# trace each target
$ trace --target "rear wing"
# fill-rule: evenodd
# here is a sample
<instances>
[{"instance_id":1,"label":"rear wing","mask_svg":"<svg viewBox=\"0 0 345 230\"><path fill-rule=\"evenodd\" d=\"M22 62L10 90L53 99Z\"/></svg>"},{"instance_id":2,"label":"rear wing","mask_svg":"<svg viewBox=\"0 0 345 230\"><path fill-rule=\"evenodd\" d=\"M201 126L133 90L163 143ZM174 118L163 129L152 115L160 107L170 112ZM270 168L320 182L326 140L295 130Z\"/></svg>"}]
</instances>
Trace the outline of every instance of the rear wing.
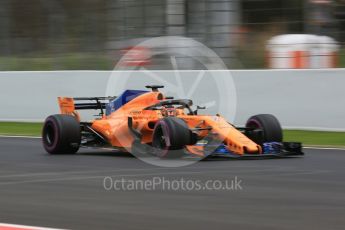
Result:
<instances>
[{"instance_id":1,"label":"rear wing","mask_svg":"<svg viewBox=\"0 0 345 230\"><path fill-rule=\"evenodd\" d=\"M61 114L73 115L74 116L80 121L80 117L78 112L75 110L100 110L99 116L103 117L104 115L104 109L106 108L106 104L111 100L115 99L117 97L77 97L73 98L69 97L58 97L58 102L60 109ZM75 101L83 101L83 103L75 103Z\"/></svg>"}]
</instances>

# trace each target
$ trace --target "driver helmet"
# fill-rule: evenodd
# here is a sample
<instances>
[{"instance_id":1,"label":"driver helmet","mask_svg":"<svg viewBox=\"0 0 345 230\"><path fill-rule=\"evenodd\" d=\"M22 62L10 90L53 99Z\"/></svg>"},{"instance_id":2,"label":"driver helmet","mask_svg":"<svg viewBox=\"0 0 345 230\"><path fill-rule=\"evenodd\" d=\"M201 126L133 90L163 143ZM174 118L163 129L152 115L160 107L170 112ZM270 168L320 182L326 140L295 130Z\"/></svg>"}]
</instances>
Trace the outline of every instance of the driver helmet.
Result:
<instances>
[{"instance_id":1,"label":"driver helmet","mask_svg":"<svg viewBox=\"0 0 345 230\"><path fill-rule=\"evenodd\" d=\"M176 116L177 115L177 111L175 107L171 106L163 106L162 111L162 115L166 117Z\"/></svg>"}]
</instances>

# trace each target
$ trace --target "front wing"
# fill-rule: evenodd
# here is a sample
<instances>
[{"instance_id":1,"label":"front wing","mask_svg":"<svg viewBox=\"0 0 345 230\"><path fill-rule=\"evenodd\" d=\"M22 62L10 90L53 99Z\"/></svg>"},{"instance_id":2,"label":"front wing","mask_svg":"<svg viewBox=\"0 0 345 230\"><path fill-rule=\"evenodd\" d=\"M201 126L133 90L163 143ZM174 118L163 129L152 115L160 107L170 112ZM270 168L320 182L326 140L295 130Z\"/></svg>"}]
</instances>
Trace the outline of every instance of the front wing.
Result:
<instances>
[{"instance_id":1,"label":"front wing","mask_svg":"<svg viewBox=\"0 0 345 230\"><path fill-rule=\"evenodd\" d=\"M298 156L303 156L304 154L302 150L302 144L297 142L267 142L262 145L263 149L263 153L260 154L246 153L242 155L237 154L233 153L226 148L223 144L216 148L214 152L209 153L206 158L214 158L218 157L229 158L271 158L283 157Z\"/></svg>"}]
</instances>

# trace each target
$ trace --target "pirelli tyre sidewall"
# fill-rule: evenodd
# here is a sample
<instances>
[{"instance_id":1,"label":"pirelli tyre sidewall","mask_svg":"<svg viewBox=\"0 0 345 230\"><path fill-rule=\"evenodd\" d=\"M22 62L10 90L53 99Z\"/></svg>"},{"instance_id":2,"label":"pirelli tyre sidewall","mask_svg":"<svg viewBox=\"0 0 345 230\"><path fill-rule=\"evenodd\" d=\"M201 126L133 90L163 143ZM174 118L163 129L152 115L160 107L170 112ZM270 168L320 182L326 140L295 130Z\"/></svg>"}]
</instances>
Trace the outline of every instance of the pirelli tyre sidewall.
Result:
<instances>
[{"instance_id":1,"label":"pirelli tyre sidewall","mask_svg":"<svg viewBox=\"0 0 345 230\"><path fill-rule=\"evenodd\" d=\"M258 114L260 115L256 115L249 118L246 124L247 129L248 128L253 128L262 130L262 134L258 136L249 136L252 140L261 145L265 142L282 142L283 140L283 134L281 126L277 118L274 116L270 114Z\"/></svg>"},{"instance_id":2,"label":"pirelli tyre sidewall","mask_svg":"<svg viewBox=\"0 0 345 230\"><path fill-rule=\"evenodd\" d=\"M58 115L52 115L48 117L45 121L42 132L42 137L43 145L45 149L48 153L55 154L72 154L77 152L80 146L81 138L80 125L76 118L72 116L66 115L56 114Z\"/></svg>"}]
</instances>

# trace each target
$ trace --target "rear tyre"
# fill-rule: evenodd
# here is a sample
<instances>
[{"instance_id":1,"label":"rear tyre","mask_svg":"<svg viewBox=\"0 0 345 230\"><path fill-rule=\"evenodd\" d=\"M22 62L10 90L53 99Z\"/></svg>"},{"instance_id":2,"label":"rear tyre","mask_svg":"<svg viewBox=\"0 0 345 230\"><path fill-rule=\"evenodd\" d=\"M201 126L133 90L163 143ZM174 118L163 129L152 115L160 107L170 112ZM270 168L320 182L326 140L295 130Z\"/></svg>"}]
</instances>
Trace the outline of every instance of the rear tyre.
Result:
<instances>
[{"instance_id":1,"label":"rear tyre","mask_svg":"<svg viewBox=\"0 0 345 230\"><path fill-rule=\"evenodd\" d=\"M283 134L281 126L277 118L274 116L270 114L258 114L260 115L256 115L249 118L246 124L246 128L255 129L252 131L247 132L247 136L258 144L262 145L265 142L282 142L283 140ZM256 131L261 130L261 133Z\"/></svg>"},{"instance_id":2,"label":"rear tyre","mask_svg":"<svg viewBox=\"0 0 345 230\"><path fill-rule=\"evenodd\" d=\"M72 154L77 152L80 146L81 138L80 124L73 116L57 114L58 115L52 115L48 117L45 121L43 128L42 135L43 146L46 151L51 154Z\"/></svg>"},{"instance_id":3,"label":"rear tyre","mask_svg":"<svg viewBox=\"0 0 345 230\"><path fill-rule=\"evenodd\" d=\"M153 134L153 138L152 145L154 154L159 157L164 158L180 158L185 154L184 149L185 146L192 143L192 133L189 129L185 121L179 118L175 117L167 117L158 121L155 126Z\"/></svg>"}]
</instances>

